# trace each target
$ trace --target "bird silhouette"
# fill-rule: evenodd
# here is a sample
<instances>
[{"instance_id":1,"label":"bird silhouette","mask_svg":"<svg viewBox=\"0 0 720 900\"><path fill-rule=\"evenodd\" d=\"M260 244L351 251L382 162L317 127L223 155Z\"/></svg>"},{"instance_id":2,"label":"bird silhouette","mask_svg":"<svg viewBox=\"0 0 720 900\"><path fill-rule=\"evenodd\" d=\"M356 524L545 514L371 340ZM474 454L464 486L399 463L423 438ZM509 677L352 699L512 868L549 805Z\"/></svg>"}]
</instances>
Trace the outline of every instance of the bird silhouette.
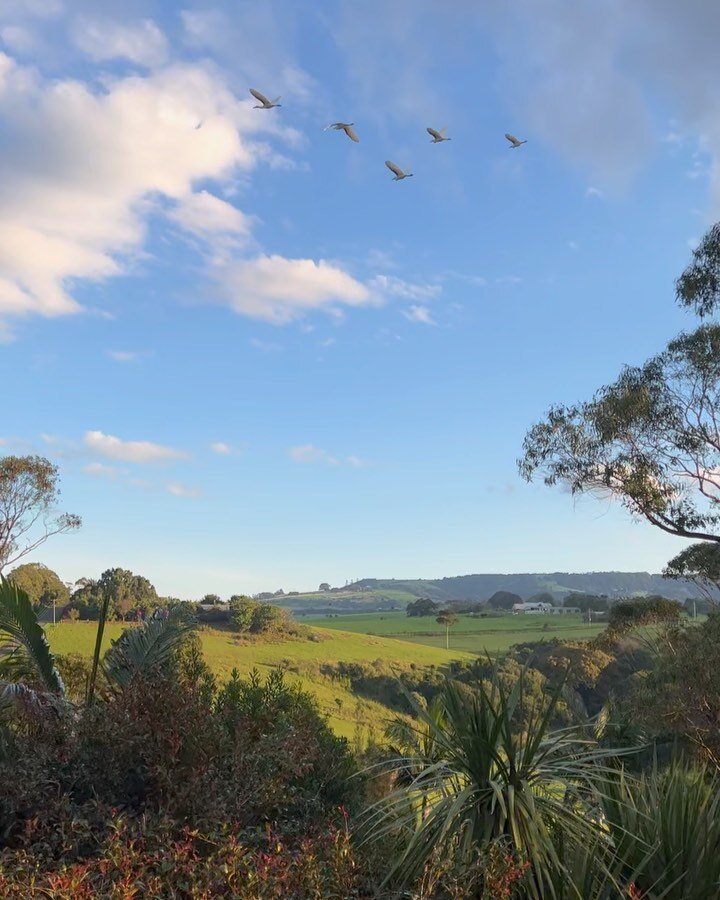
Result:
<instances>
[{"instance_id":1,"label":"bird silhouette","mask_svg":"<svg viewBox=\"0 0 720 900\"><path fill-rule=\"evenodd\" d=\"M439 131L433 128L429 127L425 130L431 135L432 139L431 143L439 143L445 141L452 139L445 136L446 127L445 127Z\"/></svg>"},{"instance_id":2,"label":"bird silhouette","mask_svg":"<svg viewBox=\"0 0 720 900\"><path fill-rule=\"evenodd\" d=\"M386 167L395 174L393 180L397 181L402 180L408 177L412 177L413 173L404 171L394 163L390 160L386 160L385 163Z\"/></svg>"},{"instance_id":3,"label":"bird silhouette","mask_svg":"<svg viewBox=\"0 0 720 900\"><path fill-rule=\"evenodd\" d=\"M259 105L254 106L255 109L261 108L264 109L269 109L281 106L279 102L280 97L271 100L254 88L250 88L249 91L254 98L259 101Z\"/></svg>"},{"instance_id":4,"label":"bird silhouette","mask_svg":"<svg viewBox=\"0 0 720 900\"><path fill-rule=\"evenodd\" d=\"M510 143L510 149L515 149L521 146L522 144L527 143L527 140L520 140L513 135L509 133L505 133L505 137Z\"/></svg>"},{"instance_id":5,"label":"bird silhouette","mask_svg":"<svg viewBox=\"0 0 720 900\"><path fill-rule=\"evenodd\" d=\"M355 142L359 142L359 138L354 130L353 123L336 122L326 126L325 131L330 129L340 131L344 131L348 138Z\"/></svg>"}]
</instances>

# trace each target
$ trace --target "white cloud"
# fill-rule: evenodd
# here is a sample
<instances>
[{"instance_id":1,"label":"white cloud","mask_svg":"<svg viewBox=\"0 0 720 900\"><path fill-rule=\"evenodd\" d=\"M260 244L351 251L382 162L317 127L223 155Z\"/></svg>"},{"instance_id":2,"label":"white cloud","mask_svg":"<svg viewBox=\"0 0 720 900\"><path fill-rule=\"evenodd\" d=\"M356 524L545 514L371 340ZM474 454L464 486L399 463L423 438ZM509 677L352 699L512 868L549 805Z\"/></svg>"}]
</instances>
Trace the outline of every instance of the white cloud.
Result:
<instances>
[{"instance_id":1,"label":"white cloud","mask_svg":"<svg viewBox=\"0 0 720 900\"><path fill-rule=\"evenodd\" d=\"M0 29L0 38L7 48L14 52L21 54L27 54L33 51L36 47L36 42L31 30L22 25L8 25Z\"/></svg>"},{"instance_id":2,"label":"white cloud","mask_svg":"<svg viewBox=\"0 0 720 900\"><path fill-rule=\"evenodd\" d=\"M166 485L166 491L175 496L183 498L195 498L202 495L200 489L175 482Z\"/></svg>"},{"instance_id":3,"label":"white cloud","mask_svg":"<svg viewBox=\"0 0 720 900\"><path fill-rule=\"evenodd\" d=\"M495 278L495 283L499 285L516 285L522 283L522 278L517 276L511 275L507 275Z\"/></svg>"},{"instance_id":4,"label":"white cloud","mask_svg":"<svg viewBox=\"0 0 720 900\"><path fill-rule=\"evenodd\" d=\"M584 193L587 198L600 198L604 197L604 192L598 188L594 186L589 186Z\"/></svg>"},{"instance_id":5,"label":"white cloud","mask_svg":"<svg viewBox=\"0 0 720 900\"><path fill-rule=\"evenodd\" d=\"M109 458L127 462L142 463L149 463L175 459L181 459L187 456L185 452L166 446L146 441L124 441L117 437L105 434L101 431L87 431L84 437L85 446L91 450Z\"/></svg>"},{"instance_id":6,"label":"white cloud","mask_svg":"<svg viewBox=\"0 0 720 900\"><path fill-rule=\"evenodd\" d=\"M303 463L323 463L335 466L339 464L339 460L328 453L326 451L311 444L290 447L288 451L290 458L296 462Z\"/></svg>"},{"instance_id":7,"label":"white cloud","mask_svg":"<svg viewBox=\"0 0 720 900\"><path fill-rule=\"evenodd\" d=\"M343 306L355 307L375 304L382 302L368 288L337 265L322 260L300 259L288 259L278 255L271 255L230 263L217 272L221 294L228 304L238 313L277 324L284 324L297 319L311 311L322 310L336 313Z\"/></svg>"},{"instance_id":8,"label":"white cloud","mask_svg":"<svg viewBox=\"0 0 720 900\"><path fill-rule=\"evenodd\" d=\"M101 61L115 59L125 59L143 66L155 67L165 62L168 54L168 43L164 34L152 20L146 19L132 23L125 23L108 19L95 19L79 18L73 23L72 36L76 46L94 61Z\"/></svg>"},{"instance_id":9,"label":"white cloud","mask_svg":"<svg viewBox=\"0 0 720 900\"><path fill-rule=\"evenodd\" d=\"M194 231L220 226L220 219L236 234L242 220L208 195L192 199L196 183L210 179L225 179L252 168L269 152L253 139L261 132L292 140L297 133L270 117L253 115L249 102L237 100L215 71L199 65L171 65L147 75L105 80L99 89L72 79L45 81L35 70L22 66L0 52L0 118L4 124L0 156L0 316L36 314L55 316L80 312L81 307L69 287L80 279L97 281L120 275L143 246L149 216L170 206L179 225L190 224Z\"/></svg>"},{"instance_id":10,"label":"white cloud","mask_svg":"<svg viewBox=\"0 0 720 900\"><path fill-rule=\"evenodd\" d=\"M411 305L408 310L403 310L403 314L409 321L429 325L435 325L437 324L433 318L428 307L417 305Z\"/></svg>"},{"instance_id":11,"label":"white cloud","mask_svg":"<svg viewBox=\"0 0 720 900\"><path fill-rule=\"evenodd\" d=\"M218 441L220 442L215 442L210 445L210 449L215 453L221 455L230 455L232 452L230 445L224 442Z\"/></svg>"},{"instance_id":12,"label":"white cloud","mask_svg":"<svg viewBox=\"0 0 720 900\"><path fill-rule=\"evenodd\" d=\"M358 468L367 466L367 461L359 457L353 455L347 456L347 462L350 466Z\"/></svg>"},{"instance_id":13,"label":"white cloud","mask_svg":"<svg viewBox=\"0 0 720 900\"><path fill-rule=\"evenodd\" d=\"M217 240L217 235L223 235L233 239L248 238L252 227L252 220L233 205L204 190L182 197L169 214L169 218L179 224L186 232L202 238Z\"/></svg>"},{"instance_id":14,"label":"white cloud","mask_svg":"<svg viewBox=\"0 0 720 900\"><path fill-rule=\"evenodd\" d=\"M425 283L412 283L394 276L376 275L369 283L371 287L384 295L414 300L426 300L438 296L442 290L441 285Z\"/></svg>"}]
</instances>

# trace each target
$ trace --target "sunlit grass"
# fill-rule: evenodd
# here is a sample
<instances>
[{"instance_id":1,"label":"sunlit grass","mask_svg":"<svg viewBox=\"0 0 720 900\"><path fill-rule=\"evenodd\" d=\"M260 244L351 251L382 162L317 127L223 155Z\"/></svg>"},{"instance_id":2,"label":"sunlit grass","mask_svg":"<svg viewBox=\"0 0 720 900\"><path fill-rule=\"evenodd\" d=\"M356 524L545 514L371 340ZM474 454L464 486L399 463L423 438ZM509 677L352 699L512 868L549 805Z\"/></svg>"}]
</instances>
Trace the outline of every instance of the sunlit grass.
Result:
<instances>
[{"instance_id":1,"label":"sunlit grass","mask_svg":"<svg viewBox=\"0 0 720 900\"><path fill-rule=\"evenodd\" d=\"M341 683L301 671L316 662L372 662L378 659L388 663L413 663L419 666L442 666L454 659L470 659L471 655L460 651L449 651L416 643L356 633L314 628L321 640L296 639L244 641L228 631L204 629L199 632L208 665L220 680L226 680L234 667L242 674L248 674L254 667L265 673L277 665L288 668L287 678L314 693L336 732L352 738L358 726L378 732L393 714L381 704L359 698ZM97 625L92 622L63 623L48 625L46 631L52 650L59 654L78 653L89 658L93 651ZM115 622L105 625L104 649L120 635L125 625Z\"/></svg>"},{"instance_id":2,"label":"sunlit grass","mask_svg":"<svg viewBox=\"0 0 720 900\"><path fill-rule=\"evenodd\" d=\"M558 616L554 615L510 615L483 618L461 615L456 625L450 629L450 653L458 651L474 654L494 654L508 650L514 644L529 641L548 640L559 638L563 640L587 640L595 636L605 628L604 624L587 625L579 615ZM364 634L380 635L429 647L445 649L445 627L435 622L435 617L409 617L403 612L381 612L349 615L307 617L299 620L313 626Z\"/></svg>"}]
</instances>

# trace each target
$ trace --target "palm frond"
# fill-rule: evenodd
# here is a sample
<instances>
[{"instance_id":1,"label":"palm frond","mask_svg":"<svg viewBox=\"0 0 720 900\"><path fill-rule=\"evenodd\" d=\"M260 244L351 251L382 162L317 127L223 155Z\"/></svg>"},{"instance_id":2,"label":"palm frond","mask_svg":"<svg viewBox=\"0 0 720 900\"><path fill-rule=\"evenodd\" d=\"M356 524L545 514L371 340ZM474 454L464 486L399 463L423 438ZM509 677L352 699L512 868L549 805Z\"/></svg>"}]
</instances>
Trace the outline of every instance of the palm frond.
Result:
<instances>
[{"instance_id":1,"label":"palm frond","mask_svg":"<svg viewBox=\"0 0 720 900\"><path fill-rule=\"evenodd\" d=\"M121 688L127 687L134 678L140 676L155 676L169 673L176 652L188 631L194 626L194 620L185 608L178 606L173 609L166 618L153 618L136 627L126 629L107 651L103 660L103 671L111 684Z\"/></svg>"},{"instance_id":2,"label":"palm frond","mask_svg":"<svg viewBox=\"0 0 720 900\"><path fill-rule=\"evenodd\" d=\"M64 686L42 626L38 623L37 616L26 593L0 575L0 676L11 682L27 682L42 686L46 692L60 695L64 694Z\"/></svg>"},{"instance_id":3,"label":"palm frond","mask_svg":"<svg viewBox=\"0 0 720 900\"><path fill-rule=\"evenodd\" d=\"M568 879L564 848L595 847L596 867L612 850L606 835L596 820L599 807L596 784L614 770L609 763L628 751L599 747L586 727L550 730L561 694L560 688L543 702L528 706L525 667L510 690L503 686L497 667L492 663L489 681L478 681L472 692L449 680L442 691L442 718L414 703L417 728L424 739L412 741L407 758L394 760L389 767L401 775L393 792L368 809L361 833L363 841L402 837L405 846L388 877L407 885L419 877L434 855L453 860L459 868L467 868L497 840L508 841L518 858L530 861L531 872L526 889L529 898L560 897L556 885Z\"/></svg>"}]
</instances>

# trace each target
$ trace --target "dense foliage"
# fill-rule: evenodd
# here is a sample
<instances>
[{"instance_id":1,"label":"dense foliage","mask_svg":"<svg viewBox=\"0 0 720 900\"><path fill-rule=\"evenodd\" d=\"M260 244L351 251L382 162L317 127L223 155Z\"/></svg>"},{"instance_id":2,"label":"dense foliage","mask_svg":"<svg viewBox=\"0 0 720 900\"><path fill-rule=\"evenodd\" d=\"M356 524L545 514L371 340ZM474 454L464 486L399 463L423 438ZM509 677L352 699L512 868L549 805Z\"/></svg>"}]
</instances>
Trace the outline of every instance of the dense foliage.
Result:
<instances>
[{"instance_id":1,"label":"dense foliage","mask_svg":"<svg viewBox=\"0 0 720 900\"><path fill-rule=\"evenodd\" d=\"M286 611L280 607L266 602L260 602L243 595L237 595L230 598L229 609L229 620L232 628L236 631L242 633L260 634L286 631L291 628L291 621Z\"/></svg>"},{"instance_id":2,"label":"dense foliage","mask_svg":"<svg viewBox=\"0 0 720 900\"><path fill-rule=\"evenodd\" d=\"M182 637L169 641L153 665L139 664L153 640L145 640L134 674L128 677L128 658L139 650L122 639L113 649L125 659L120 667L111 652L104 661L109 680L99 702L62 713L20 707L5 716L6 734L0 764L0 775L7 786L0 804L0 893L8 897L53 896L175 896L184 889L192 896L262 897L351 896L356 876L341 807L355 807L361 787L345 741L332 734L310 696L287 684L278 670L263 681L257 674L244 681L235 672L227 685L217 687L197 651L199 645ZM152 628L150 623L127 632L128 638Z\"/></svg>"},{"instance_id":3,"label":"dense foliage","mask_svg":"<svg viewBox=\"0 0 720 900\"><path fill-rule=\"evenodd\" d=\"M522 603L522 598L518 595L508 591L500 590L491 595L487 601L488 606L497 609L510 610L517 603Z\"/></svg>"},{"instance_id":4,"label":"dense foliage","mask_svg":"<svg viewBox=\"0 0 720 900\"><path fill-rule=\"evenodd\" d=\"M98 580L86 580L82 586L72 594L70 607L78 610L81 619L99 619L104 600L108 601L108 618L126 620L132 618L145 617L160 605L161 601L154 587L147 578L135 574L128 570L117 567L104 571Z\"/></svg>"},{"instance_id":5,"label":"dense foliage","mask_svg":"<svg viewBox=\"0 0 720 900\"><path fill-rule=\"evenodd\" d=\"M407 604L406 611L407 616L416 617L434 616L439 608L439 605L429 598L418 598L417 600Z\"/></svg>"},{"instance_id":6,"label":"dense foliage","mask_svg":"<svg viewBox=\"0 0 720 900\"><path fill-rule=\"evenodd\" d=\"M8 577L13 583L27 594L32 604L36 607L48 606L55 602L58 607L63 605L69 600L69 590L56 573L41 563L26 563L18 566L9 573Z\"/></svg>"},{"instance_id":7,"label":"dense foliage","mask_svg":"<svg viewBox=\"0 0 720 900\"><path fill-rule=\"evenodd\" d=\"M675 601L656 596L622 600L612 605L609 614L609 627L612 631L621 632L638 626L661 623L677 622L680 617L682 608L680 604Z\"/></svg>"}]
</instances>

